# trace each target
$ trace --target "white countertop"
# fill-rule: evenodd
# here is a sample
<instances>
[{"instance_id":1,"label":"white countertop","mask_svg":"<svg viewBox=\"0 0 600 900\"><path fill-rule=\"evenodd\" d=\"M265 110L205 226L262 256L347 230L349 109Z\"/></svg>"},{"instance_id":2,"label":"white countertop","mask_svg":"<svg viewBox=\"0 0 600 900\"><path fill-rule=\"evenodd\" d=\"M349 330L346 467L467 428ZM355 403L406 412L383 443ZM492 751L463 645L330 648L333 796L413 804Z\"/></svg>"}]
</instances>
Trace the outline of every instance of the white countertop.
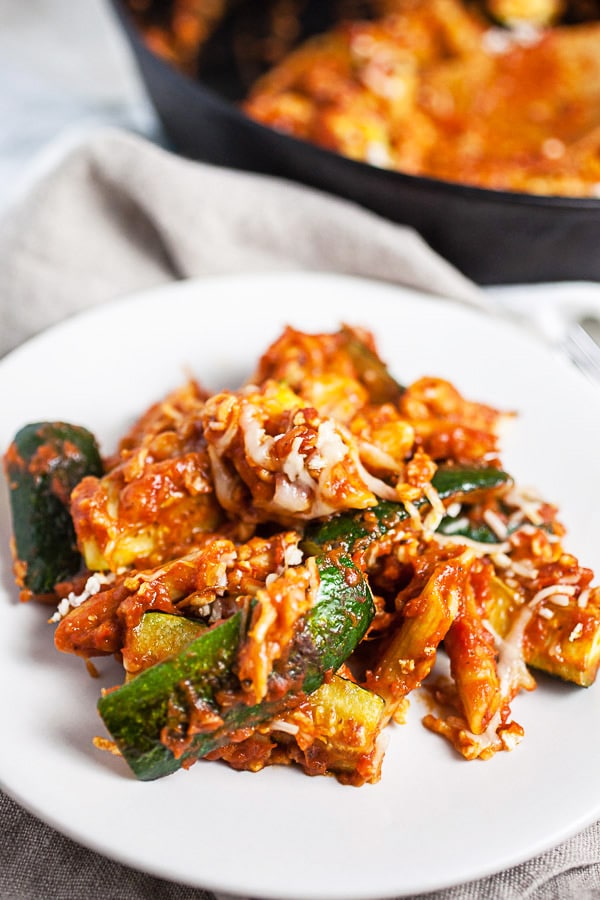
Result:
<instances>
[{"instance_id":1,"label":"white countertop","mask_svg":"<svg viewBox=\"0 0 600 900\"><path fill-rule=\"evenodd\" d=\"M75 135L102 124L121 125L149 135L157 134L156 121L110 7L105 0L0 0L0 194L0 211L30 179L49 149L61 145Z\"/></svg>"}]
</instances>

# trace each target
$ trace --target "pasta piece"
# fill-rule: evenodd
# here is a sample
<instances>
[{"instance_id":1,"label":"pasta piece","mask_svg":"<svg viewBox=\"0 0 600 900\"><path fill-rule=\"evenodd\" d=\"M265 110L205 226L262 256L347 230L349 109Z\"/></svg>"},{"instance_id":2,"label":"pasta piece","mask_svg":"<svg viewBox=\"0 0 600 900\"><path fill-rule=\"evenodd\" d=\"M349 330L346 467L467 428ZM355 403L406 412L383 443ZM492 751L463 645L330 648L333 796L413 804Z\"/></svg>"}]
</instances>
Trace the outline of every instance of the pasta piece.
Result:
<instances>
[{"instance_id":1,"label":"pasta piece","mask_svg":"<svg viewBox=\"0 0 600 900\"><path fill-rule=\"evenodd\" d=\"M390 637L374 669L367 674L366 686L385 699L387 720L392 717L406 696L422 683L433 667L437 651L461 608L465 581L474 558L472 552L466 550L455 557L437 562L423 590L409 600L403 608L400 623Z\"/></svg>"}]
</instances>

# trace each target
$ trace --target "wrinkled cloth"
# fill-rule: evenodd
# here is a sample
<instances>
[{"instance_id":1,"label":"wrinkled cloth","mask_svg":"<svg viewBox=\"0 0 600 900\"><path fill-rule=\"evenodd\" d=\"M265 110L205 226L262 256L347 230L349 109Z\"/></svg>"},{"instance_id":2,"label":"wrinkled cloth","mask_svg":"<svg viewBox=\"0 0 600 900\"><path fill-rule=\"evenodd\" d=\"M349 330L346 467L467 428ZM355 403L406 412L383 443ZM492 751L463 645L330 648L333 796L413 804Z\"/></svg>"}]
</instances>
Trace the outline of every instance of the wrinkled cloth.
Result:
<instances>
[{"instance_id":1,"label":"wrinkled cloth","mask_svg":"<svg viewBox=\"0 0 600 900\"><path fill-rule=\"evenodd\" d=\"M0 291L3 301L0 310L0 355L40 330L93 304L180 278L230 273L301 269L332 271L382 279L478 304L479 290L436 254L410 229L395 226L352 204L270 177L252 175L184 160L133 134L107 129L76 146L0 223Z\"/></svg>"},{"instance_id":2,"label":"wrinkled cloth","mask_svg":"<svg viewBox=\"0 0 600 900\"><path fill-rule=\"evenodd\" d=\"M229 273L298 270L330 271L385 280L478 306L485 305L485 294L439 257L412 230L394 225L352 204L277 179L232 171L184 160L136 135L104 128L73 147L34 187L5 213L0 223L0 356L47 327L96 304L178 279ZM212 900L212 894L138 872L77 845L0 793L0 897L54 900L105 897L115 900ZM481 897L500 900L589 900L600 895L600 823L535 859L487 879L426 895L441 900L473 900Z\"/></svg>"},{"instance_id":3,"label":"wrinkled cloth","mask_svg":"<svg viewBox=\"0 0 600 900\"><path fill-rule=\"evenodd\" d=\"M230 900L225 894L218 895L160 879L121 865L76 844L68 838L40 822L0 791L0 821L3 827L3 839L0 843L0 897L4 900L92 900L115 900ZM528 862L491 877L442 891L412 896L409 900L596 900L600 895L600 822L554 849Z\"/></svg>"}]
</instances>

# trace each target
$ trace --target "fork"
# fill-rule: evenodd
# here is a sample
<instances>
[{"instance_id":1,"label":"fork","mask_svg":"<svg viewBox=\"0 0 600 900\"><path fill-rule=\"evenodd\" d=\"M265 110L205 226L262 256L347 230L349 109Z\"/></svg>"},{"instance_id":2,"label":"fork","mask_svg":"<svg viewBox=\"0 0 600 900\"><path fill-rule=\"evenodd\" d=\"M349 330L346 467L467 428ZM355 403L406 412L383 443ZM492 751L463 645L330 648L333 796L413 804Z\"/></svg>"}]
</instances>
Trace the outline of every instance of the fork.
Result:
<instances>
[{"instance_id":1,"label":"fork","mask_svg":"<svg viewBox=\"0 0 600 900\"><path fill-rule=\"evenodd\" d=\"M574 365L594 384L600 384L600 285L581 282L516 286L498 286L486 289L483 301L477 297L477 305L513 321L545 341Z\"/></svg>"},{"instance_id":2,"label":"fork","mask_svg":"<svg viewBox=\"0 0 600 900\"><path fill-rule=\"evenodd\" d=\"M577 367L584 374L595 383L600 383L600 345L593 337L593 331L600 333L600 321L589 318L572 321L566 328L559 347Z\"/></svg>"}]
</instances>

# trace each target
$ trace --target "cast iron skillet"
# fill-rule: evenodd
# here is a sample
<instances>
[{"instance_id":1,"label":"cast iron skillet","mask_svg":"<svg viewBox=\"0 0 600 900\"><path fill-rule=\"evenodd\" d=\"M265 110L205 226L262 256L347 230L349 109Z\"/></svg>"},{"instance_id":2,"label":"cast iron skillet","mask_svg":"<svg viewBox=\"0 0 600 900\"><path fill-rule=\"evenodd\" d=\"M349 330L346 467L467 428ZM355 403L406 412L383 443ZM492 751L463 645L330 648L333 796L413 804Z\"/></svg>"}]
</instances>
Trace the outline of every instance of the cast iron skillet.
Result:
<instances>
[{"instance_id":1,"label":"cast iron skillet","mask_svg":"<svg viewBox=\"0 0 600 900\"><path fill-rule=\"evenodd\" d=\"M176 152L187 157L233 168L282 176L351 200L393 222L412 225L434 249L480 285L573 280L600 281L600 199L544 197L477 188L385 170L354 161L273 130L249 119L237 108L236 101L244 95L248 80L259 72L241 72L232 39L241 14L246 22L259 24L266 0L236 0L232 13L239 19L225 20L203 52L198 78L189 78L148 50L124 7L123 0L112 0L166 135ZM331 24L334 1L316 0L305 3L306 15L303 38Z\"/></svg>"}]
</instances>

